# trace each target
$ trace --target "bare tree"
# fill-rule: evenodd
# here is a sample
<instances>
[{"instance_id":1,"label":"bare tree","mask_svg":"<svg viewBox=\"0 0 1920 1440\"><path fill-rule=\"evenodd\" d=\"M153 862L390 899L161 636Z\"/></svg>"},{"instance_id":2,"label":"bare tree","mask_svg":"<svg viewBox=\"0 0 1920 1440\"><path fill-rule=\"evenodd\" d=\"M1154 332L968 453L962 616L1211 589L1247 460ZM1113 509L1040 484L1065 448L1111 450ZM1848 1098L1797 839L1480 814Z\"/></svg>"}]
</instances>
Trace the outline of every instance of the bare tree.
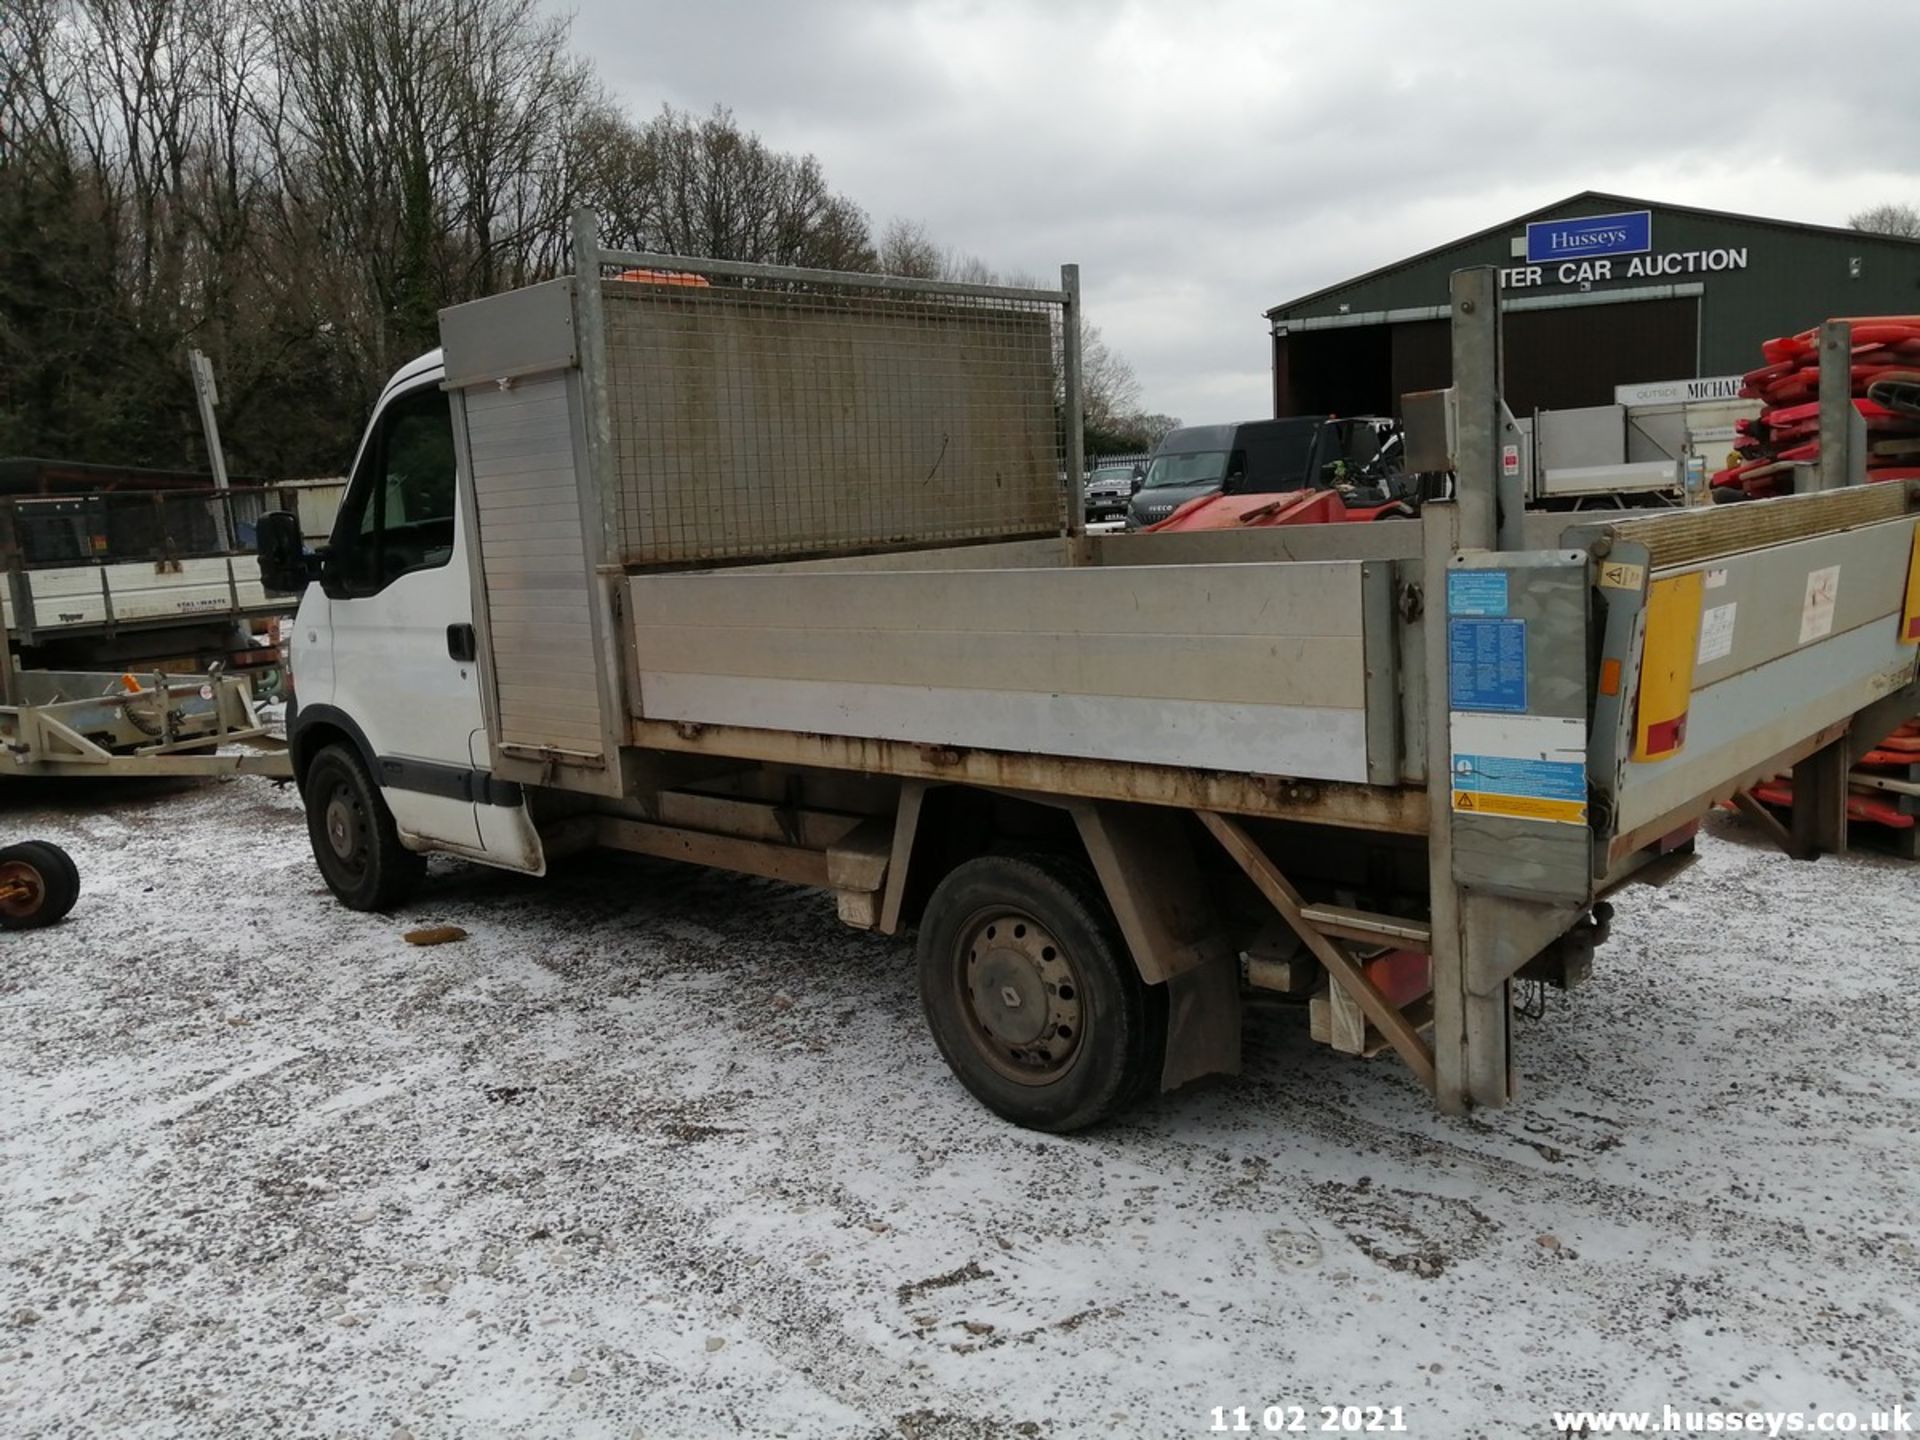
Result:
<instances>
[{"instance_id":1,"label":"bare tree","mask_svg":"<svg viewBox=\"0 0 1920 1440\"><path fill-rule=\"evenodd\" d=\"M1854 230L1906 238L1920 238L1920 209L1905 203L1891 202L1870 207L1851 216L1848 223Z\"/></svg>"},{"instance_id":2,"label":"bare tree","mask_svg":"<svg viewBox=\"0 0 1920 1440\"><path fill-rule=\"evenodd\" d=\"M932 239L924 223L897 217L890 222L882 233L878 249L877 268L885 274L924 279L948 279L949 253Z\"/></svg>"},{"instance_id":3,"label":"bare tree","mask_svg":"<svg viewBox=\"0 0 1920 1440\"><path fill-rule=\"evenodd\" d=\"M587 66L568 52L566 21L545 18L536 0L269 0L284 116L278 131L282 231L321 271L318 288L335 308L334 332L370 385L400 358L432 343L441 306L536 277L553 264L577 192L578 140L602 117L604 104Z\"/></svg>"},{"instance_id":4,"label":"bare tree","mask_svg":"<svg viewBox=\"0 0 1920 1440\"><path fill-rule=\"evenodd\" d=\"M1140 395L1139 382L1129 362L1108 344L1097 325L1084 324L1081 331L1081 372L1083 413L1088 430L1116 428L1120 420L1137 412Z\"/></svg>"},{"instance_id":5,"label":"bare tree","mask_svg":"<svg viewBox=\"0 0 1920 1440\"><path fill-rule=\"evenodd\" d=\"M201 444L183 358L189 345L207 351L222 377L222 430L236 474L318 474L343 464L367 398L398 361L434 343L440 307L556 273L567 263L569 211L584 202L600 212L603 235L620 247L857 271L879 264L865 212L829 183L817 158L775 150L721 107L701 117L668 109L640 124L615 107L541 0L0 0L0 449L169 465L200 462ZM908 272L990 279L988 266L939 247L923 226L900 221L889 231L887 261Z\"/></svg>"},{"instance_id":6,"label":"bare tree","mask_svg":"<svg viewBox=\"0 0 1920 1440\"><path fill-rule=\"evenodd\" d=\"M755 134L742 130L724 106L699 119L668 107L647 126L640 139L647 153L639 168L650 184L646 222L616 215L614 228L651 234L651 248L665 253L844 270L870 270L876 263L865 214L855 203L829 188L817 159L773 151Z\"/></svg>"}]
</instances>

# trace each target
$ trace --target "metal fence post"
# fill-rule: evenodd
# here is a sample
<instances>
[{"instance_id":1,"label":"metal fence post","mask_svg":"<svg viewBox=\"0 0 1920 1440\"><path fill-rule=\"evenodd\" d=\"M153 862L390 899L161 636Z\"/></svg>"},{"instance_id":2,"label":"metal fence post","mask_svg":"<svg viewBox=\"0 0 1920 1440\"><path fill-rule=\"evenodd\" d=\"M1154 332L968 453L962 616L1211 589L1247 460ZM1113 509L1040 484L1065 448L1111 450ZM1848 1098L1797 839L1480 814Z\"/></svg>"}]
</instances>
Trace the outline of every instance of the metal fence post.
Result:
<instances>
[{"instance_id":1,"label":"metal fence post","mask_svg":"<svg viewBox=\"0 0 1920 1440\"><path fill-rule=\"evenodd\" d=\"M1451 278L1451 332L1456 421L1455 484L1460 549L1491 549L1498 546L1498 506L1499 448L1501 432L1500 345L1497 273L1491 265L1455 271Z\"/></svg>"},{"instance_id":2,"label":"metal fence post","mask_svg":"<svg viewBox=\"0 0 1920 1440\"><path fill-rule=\"evenodd\" d=\"M223 496L229 491L229 484L217 419L218 391L211 363L198 348L189 350L189 365L208 451L215 489ZM237 541L230 506L224 512L216 501L215 516L223 547L231 549Z\"/></svg>"},{"instance_id":3,"label":"metal fence post","mask_svg":"<svg viewBox=\"0 0 1920 1440\"><path fill-rule=\"evenodd\" d=\"M1070 263L1061 266L1061 288L1067 297L1062 314L1063 423L1066 428L1064 451L1066 473L1068 532L1076 536L1083 534L1085 527L1084 411L1082 385L1081 306L1079 265Z\"/></svg>"},{"instance_id":4,"label":"metal fence post","mask_svg":"<svg viewBox=\"0 0 1920 1440\"><path fill-rule=\"evenodd\" d=\"M1828 320L1819 329L1819 419L1820 447L1817 484L1821 490L1837 489L1851 484L1855 458L1852 445L1855 413L1852 396L1851 355L1851 324L1841 320ZM1857 459L1864 464L1864 454Z\"/></svg>"}]
</instances>

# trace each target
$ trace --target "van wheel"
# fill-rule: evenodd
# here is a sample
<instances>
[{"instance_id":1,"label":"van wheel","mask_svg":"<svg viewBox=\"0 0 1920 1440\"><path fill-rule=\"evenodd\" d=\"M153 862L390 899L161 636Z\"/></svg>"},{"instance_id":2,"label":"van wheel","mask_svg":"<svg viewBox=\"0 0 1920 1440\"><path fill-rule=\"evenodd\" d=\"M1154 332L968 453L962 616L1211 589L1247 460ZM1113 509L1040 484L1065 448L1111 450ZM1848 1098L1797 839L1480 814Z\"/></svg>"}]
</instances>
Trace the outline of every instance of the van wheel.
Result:
<instances>
[{"instance_id":1,"label":"van wheel","mask_svg":"<svg viewBox=\"0 0 1920 1440\"><path fill-rule=\"evenodd\" d=\"M386 910L403 901L415 890L425 874L426 859L401 845L392 815L358 755L343 744L324 747L308 766L303 790L310 840L319 867L330 889L349 908L364 911Z\"/></svg>"},{"instance_id":2,"label":"van wheel","mask_svg":"<svg viewBox=\"0 0 1920 1440\"><path fill-rule=\"evenodd\" d=\"M1165 1031L1096 881L1082 866L1060 856L994 856L967 861L945 876L928 900L918 935L918 975L922 1004L935 1042L955 1075L977 1099L1004 1118L1031 1129L1062 1133L1089 1127L1126 1107L1158 1081Z\"/></svg>"},{"instance_id":3,"label":"van wheel","mask_svg":"<svg viewBox=\"0 0 1920 1440\"><path fill-rule=\"evenodd\" d=\"M0 928L14 929L38 928L56 923L70 912L79 894L79 871L69 855L60 846L44 841L28 841L0 848Z\"/></svg>"}]
</instances>

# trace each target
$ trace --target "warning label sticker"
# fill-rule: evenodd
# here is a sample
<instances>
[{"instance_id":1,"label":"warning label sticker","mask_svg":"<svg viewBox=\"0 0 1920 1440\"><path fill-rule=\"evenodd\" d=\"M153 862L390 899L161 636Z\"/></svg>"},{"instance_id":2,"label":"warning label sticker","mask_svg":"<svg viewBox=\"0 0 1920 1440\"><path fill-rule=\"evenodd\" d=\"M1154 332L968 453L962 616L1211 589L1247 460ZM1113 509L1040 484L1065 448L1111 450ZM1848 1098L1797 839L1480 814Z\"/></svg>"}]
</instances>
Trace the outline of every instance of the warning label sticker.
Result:
<instances>
[{"instance_id":1,"label":"warning label sticker","mask_svg":"<svg viewBox=\"0 0 1920 1440\"><path fill-rule=\"evenodd\" d=\"M1484 794L1456 790L1453 794L1453 810L1461 812L1472 812L1507 818L1585 825L1587 818L1586 802L1560 801L1530 797Z\"/></svg>"},{"instance_id":2,"label":"warning label sticker","mask_svg":"<svg viewBox=\"0 0 1920 1440\"><path fill-rule=\"evenodd\" d=\"M1628 591L1639 591L1645 582L1646 567L1640 564L1624 562L1607 562L1600 567L1599 580L1600 587Z\"/></svg>"},{"instance_id":3,"label":"warning label sticker","mask_svg":"<svg viewBox=\"0 0 1920 1440\"><path fill-rule=\"evenodd\" d=\"M1456 711L1450 713L1451 747L1451 806L1454 811L1506 818L1583 825L1587 822L1586 727L1582 718L1526 715L1501 715Z\"/></svg>"}]
</instances>

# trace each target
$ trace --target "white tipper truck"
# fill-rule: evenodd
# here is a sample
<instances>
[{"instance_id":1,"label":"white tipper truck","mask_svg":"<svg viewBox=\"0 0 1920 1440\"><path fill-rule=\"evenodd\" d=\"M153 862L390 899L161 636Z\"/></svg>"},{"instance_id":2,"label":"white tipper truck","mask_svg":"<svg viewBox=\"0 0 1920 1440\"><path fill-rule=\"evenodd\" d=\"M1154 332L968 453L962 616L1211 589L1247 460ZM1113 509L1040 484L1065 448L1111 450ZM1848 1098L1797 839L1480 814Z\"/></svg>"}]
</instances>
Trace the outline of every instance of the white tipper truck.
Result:
<instances>
[{"instance_id":1,"label":"white tipper truck","mask_svg":"<svg viewBox=\"0 0 1920 1440\"><path fill-rule=\"evenodd\" d=\"M1306 1004L1315 1036L1357 1055L1390 1048L1449 1111L1510 1099L1515 984L1584 979L1617 887L1682 867L1704 811L1792 764L1811 786L1885 713L1914 710L1917 490L1883 485L1735 507L1605 519L1501 510L1496 309L1487 271L1456 276L1455 496L1413 520L1197 535L1084 535L1071 476L1079 476L1078 272L1052 290L949 284L603 251L581 216L572 275L444 311L441 349L399 370L378 399L329 545L309 554L290 515L262 521L262 567L270 587L303 591L293 641L292 749L319 869L344 904L370 910L401 903L435 851L536 875L588 846L607 847L820 887L854 927L915 934L919 990L937 1048L975 1097L1020 1125L1070 1131L1199 1075L1236 1070L1249 987Z\"/></svg>"}]
</instances>

